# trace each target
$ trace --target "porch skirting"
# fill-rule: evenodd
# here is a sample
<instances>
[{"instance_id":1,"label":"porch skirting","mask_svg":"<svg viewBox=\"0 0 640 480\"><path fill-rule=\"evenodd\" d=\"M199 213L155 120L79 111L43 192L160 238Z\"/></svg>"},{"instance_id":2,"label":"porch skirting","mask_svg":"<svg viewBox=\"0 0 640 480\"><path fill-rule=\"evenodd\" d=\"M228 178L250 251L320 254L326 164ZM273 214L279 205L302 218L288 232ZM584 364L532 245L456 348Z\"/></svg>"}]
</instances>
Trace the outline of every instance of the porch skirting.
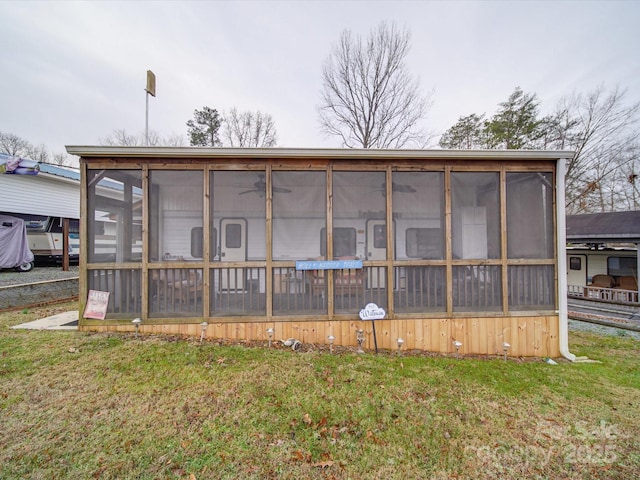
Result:
<instances>
[{"instance_id":1,"label":"porch skirting","mask_svg":"<svg viewBox=\"0 0 640 480\"><path fill-rule=\"evenodd\" d=\"M512 357L559 357L559 315L545 316L442 318L375 320L375 329L378 348L382 350L397 350L397 338L405 340L401 350L420 350L444 354L456 354L454 341L463 343L459 348L459 355L504 355L504 342L510 345L506 354ZM359 328L364 331L365 341L363 346L366 351L375 351L372 321L352 320L312 321L282 321L235 323L209 323L206 330L206 339L224 339L228 341L244 341L268 343L267 328L274 328L273 342L294 337L304 344L328 345L328 336L333 334L335 346L357 346L356 335ZM157 323L151 321L140 324L139 334L161 334L200 337L202 330L200 323L179 324ZM80 330L93 331L134 332L132 324L105 321L100 323L80 324Z\"/></svg>"}]
</instances>

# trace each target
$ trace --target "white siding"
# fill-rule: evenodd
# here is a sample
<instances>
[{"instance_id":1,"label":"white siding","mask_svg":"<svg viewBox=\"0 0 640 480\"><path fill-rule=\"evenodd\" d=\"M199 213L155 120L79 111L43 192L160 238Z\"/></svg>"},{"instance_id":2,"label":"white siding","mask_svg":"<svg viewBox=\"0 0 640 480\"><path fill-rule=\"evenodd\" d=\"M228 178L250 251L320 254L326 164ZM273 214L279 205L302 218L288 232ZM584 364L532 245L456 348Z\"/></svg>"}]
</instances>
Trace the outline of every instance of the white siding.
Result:
<instances>
[{"instance_id":1,"label":"white siding","mask_svg":"<svg viewBox=\"0 0 640 480\"><path fill-rule=\"evenodd\" d=\"M588 258L588 271L587 273L589 282L593 276L599 274L607 274L607 259L610 253L606 255L597 254L595 255L590 255Z\"/></svg>"},{"instance_id":2,"label":"white siding","mask_svg":"<svg viewBox=\"0 0 640 480\"><path fill-rule=\"evenodd\" d=\"M78 219L80 207L80 191L79 182L50 175L40 173L36 175L14 175L4 174L0 175L0 211L16 213L35 214Z\"/></svg>"}]
</instances>

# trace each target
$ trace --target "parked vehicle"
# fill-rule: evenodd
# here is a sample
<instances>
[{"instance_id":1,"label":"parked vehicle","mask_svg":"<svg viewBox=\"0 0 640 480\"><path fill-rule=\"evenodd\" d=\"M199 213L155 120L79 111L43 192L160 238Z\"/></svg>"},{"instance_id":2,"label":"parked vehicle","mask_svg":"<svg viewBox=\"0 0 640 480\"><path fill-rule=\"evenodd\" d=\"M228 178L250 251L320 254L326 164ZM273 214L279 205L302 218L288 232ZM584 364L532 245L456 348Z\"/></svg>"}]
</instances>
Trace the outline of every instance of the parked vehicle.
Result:
<instances>
[{"instance_id":1,"label":"parked vehicle","mask_svg":"<svg viewBox=\"0 0 640 480\"><path fill-rule=\"evenodd\" d=\"M9 215L23 219L24 220L26 229L29 248L34 255L34 264L40 266L61 265L63 260L63 220L61 217L27 214L21 214L13 213ZM79 258L79 220L75 219L70 219L69 224L68 249L70 264L78 264Z\"/></svg>"},{"instance_id":2,"label":"parked vehicle","mask_svg":"<svg viewBox=\"0 0 640 480\"><path fill-rule=\"evenodd\" d=\"M591 249L586 247L570 246L566 248L567 260L567 265L568 285L573 285L577 287L584 287L593 283L594 277L603 275L612 277L616 282L621 278L628 276L637 278L637 249L630 247L614 247L595 249Z\"/></svg>"},{"instance_id":3,"label":"parked vehicle","mask_svg":"<svg viewBox=\"0 0 640 480\"><path fill-rule=\"evenodd\" d=\"M578 246L571 246L566 248L567 256L567 285L569 297L598 299L616 303L638 303L638 270L637 249L629 246L591 248Z\"/></svg>"},{"instance_id":4,"label":"parked vehicle","mask_svg":"<svg viewBox=\"0 0 640 480\"><path fill-rule=\"evenodd\" d=\"M34 254L29 249L26 230L24 219L5 215L0 215L0 268L12 268L17 271L24 272L30 271L33 267Z\"/></svg>"}]
</instances>

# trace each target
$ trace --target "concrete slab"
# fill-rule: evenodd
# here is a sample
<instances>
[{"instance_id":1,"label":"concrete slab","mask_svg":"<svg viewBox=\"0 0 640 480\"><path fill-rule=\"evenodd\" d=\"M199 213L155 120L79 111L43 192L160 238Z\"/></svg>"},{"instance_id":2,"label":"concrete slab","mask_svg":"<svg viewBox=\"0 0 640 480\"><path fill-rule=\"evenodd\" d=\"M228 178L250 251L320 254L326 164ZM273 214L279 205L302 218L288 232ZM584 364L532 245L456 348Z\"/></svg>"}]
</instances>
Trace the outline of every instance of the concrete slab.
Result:
<instances>
[{"instance_id":1,"label":"concrete slab","mask_svg":"<svg viewBox=\"0 0 640 480\"><path fill-rule=\"evenodd\" d=\"M69 311L41 319L11 327L11 328L16 329L48 330L77 330L77 325L67 325L70 323L77 322L79 318L79 311Z\"/></svg>"}]
</instances>

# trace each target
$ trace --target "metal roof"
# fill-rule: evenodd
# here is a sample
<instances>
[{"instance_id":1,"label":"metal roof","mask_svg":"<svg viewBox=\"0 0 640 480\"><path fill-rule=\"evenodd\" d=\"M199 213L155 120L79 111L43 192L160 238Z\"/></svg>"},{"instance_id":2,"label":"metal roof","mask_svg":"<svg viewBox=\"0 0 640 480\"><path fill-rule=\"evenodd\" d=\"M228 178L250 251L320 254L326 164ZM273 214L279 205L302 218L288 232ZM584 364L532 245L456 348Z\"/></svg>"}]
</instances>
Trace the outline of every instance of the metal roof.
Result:
<instances>
[{"instance_id":1,"label":"metal roof","mask_svg":"<svg viewBox=\"0 0 640 480\"><path fill-rule=\"evenodd\" d=\"M40 171L41 173L45 173L69 179L78 181L79 183L80 177L80 173L78 168L58 166L56 165L44 163L39 163Z\"/></svg>"},{"instance_id":2,"label":"metal roof","mask_svg":"<svg viewBox=\"0 0 640 480\"><path fill-rule=\"evenodd\" d=\"M574 158L574 151L507 150L411 150L375 149L341 149L319 148L244 148L178 147L133 147L89 146L66 146L67 153L85 158L99 157L140 158L146 157L155 158L235 158L241 159L254 158L266 159L271 158L342 159L346 160L369 159L445 159L480 160L553 160Z\"/></svg>"},{"instance_id":3,"label":"metal roof","mask_svg":"<svg viewBox=\"0 0 640 480\"><path fill-rule=\"evenodd\" d=\"M640 211L626 211L622 212L613 212L573 215L567 215L566 220L566 233L567 241L574 242L592 243L619 242L625 243L627 242L640 243Z\"/></svg>"}]
</instances>

